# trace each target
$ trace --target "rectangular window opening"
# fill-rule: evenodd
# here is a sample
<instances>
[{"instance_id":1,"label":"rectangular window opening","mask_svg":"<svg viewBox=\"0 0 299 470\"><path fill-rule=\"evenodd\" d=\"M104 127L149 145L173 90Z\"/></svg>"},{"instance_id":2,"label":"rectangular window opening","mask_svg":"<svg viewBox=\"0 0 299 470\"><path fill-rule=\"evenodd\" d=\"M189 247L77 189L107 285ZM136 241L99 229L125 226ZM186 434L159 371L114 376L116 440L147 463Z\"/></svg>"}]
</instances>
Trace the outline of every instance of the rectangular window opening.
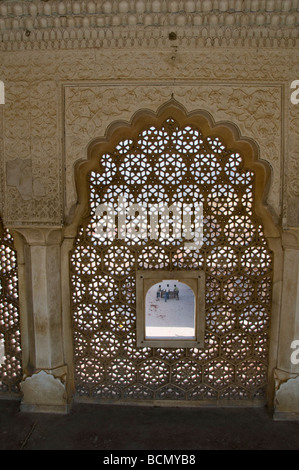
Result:
<instances>
[{"instance_id":1,"label":"rectangular window opening","mask_svg":"<svg viewBox=\"0 0 299 470\"><path fill-rule=\"evenodd\" d=\"M189 348L204 348L205 311L205 279L204 272L199 270L187 271L166 271L162 270L150 271L137 271L136 283L137 331L137 347Z\"/></svg>"}]
</instances>

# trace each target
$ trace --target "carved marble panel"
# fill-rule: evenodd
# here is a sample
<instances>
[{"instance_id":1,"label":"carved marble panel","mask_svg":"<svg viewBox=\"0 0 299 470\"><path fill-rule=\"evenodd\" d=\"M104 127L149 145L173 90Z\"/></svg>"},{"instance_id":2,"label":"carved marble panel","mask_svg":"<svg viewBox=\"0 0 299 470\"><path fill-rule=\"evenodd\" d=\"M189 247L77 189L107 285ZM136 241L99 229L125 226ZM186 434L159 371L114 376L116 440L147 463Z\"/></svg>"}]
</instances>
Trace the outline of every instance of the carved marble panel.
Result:
<instances>
[{"instance_id":1,"label":"carved marble panel","mask_svg":"<svg viewBox=\"0 0 299 470\"><path fill-rule=\"evenodd\" d=\"M52 81L35 82L28 80L7 81L6 92L6 103L3 109L4 116L3 123L3 137L4 141L6 186L5 190L6 202L4 210L4 218L7 225L12 225L26 223L40 224L61 223L61 157L57 149L59 145L58 134L58 96L56 83Z\"/></svg>"}]
</instances>

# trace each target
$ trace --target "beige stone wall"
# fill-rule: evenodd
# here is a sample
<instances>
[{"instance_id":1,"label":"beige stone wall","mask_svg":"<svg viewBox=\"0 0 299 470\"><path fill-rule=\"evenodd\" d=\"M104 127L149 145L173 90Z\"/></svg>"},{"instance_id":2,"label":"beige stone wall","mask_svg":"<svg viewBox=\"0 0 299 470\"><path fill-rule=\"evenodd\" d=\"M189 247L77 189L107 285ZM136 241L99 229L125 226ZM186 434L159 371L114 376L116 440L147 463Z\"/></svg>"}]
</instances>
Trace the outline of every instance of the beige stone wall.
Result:
<instances>
[{"instance_id":1,"label":"beige stone wall","mask_svg":"<svg viewBox=\"0 0 299 470\"><path fill-rule=\"evenodd\" d=\"M289 343L298 336L298 257L299 242L296 234L299 226L299 106L291 102L291 83L299 77L299 58L297 20L298 22L298 0L249 0L161 1L51 1L0 2L0 78L5 84L5 104L0 106L0 211L5 224L23 234L17 246L29 246L30 255L24 263L33 263L41 245L45 264L52 248L46 251L49 238L45 233L37 236L23 232L26 226L36 231L40 227L56 228L63 227L72 221L77 200L74 172L75 163L87 158L87 147L93 139L105 136L108 127L115 121L130 121L136 112L143 109L157 110L173 96L189 112L201 109L209 113L216 122L225 121L234 124L243 136L254 140L259 148L259 157L271 166L271 180L265 201L273 217L274 223L287 233L295 233L283 244L294 251L282 257L282 243L278 241L276 276L274 339L272 363L281 371L299 376L299 368L289 364ZM51 371L65 365L64 355L62 351L55 364L43 362L38 369ZM55 317L48 302L35 299L45 316ZM290 308L286 308L281 299L288 298L289 276L295 283L291 290ZM59 331L64 323L59 312L58 319L45 323ZM283 323L291 318L297 328L285 330ZM25 275L21 283L30 298L30 288ZM49 350L54 349L53 337L47 333ZM55 264L58 270L57 249L60 242L55 239ZM26 316L34 304L26 302ZM45 282L43 288L46 292L54 287ZM63 303L62 311L67 316L67 304ZM63 285L67 282L62 272ZM62 266L68 264L63 257Z\"/></svg>"},{"instance_id":2,"label":"beige stone wall","mask_svg":"<svg viewBox=\"0 0 299 470\"><path fill-rule=\"evenodd\" d=\"M299 226L297 150L299 105L292 104L290 100L291 91L290 84L296 77L298 53L293 50L266 50L211 48L202 50L178 47L175 60L171 58L173 52L170 45L164 49L121 51L114 49L107 51L94 50L74 51L34 51L2 53L1 73L6 85L6 103L3 107L3 145L5 149L3 171L5 194L1 202L4 219L8 225L40 224L52 225L61 224L76 202L76 196L73 177L73 167L77 160L86 158L87 145L94 138L104 136L109 124L117 120L129 121L138 110L145 108L155 111L173 96L189 111L203 109L209 112L216 122L223 120L236 124L244 136L253 138L260 146L260 158L268 162L272 169L272 179L267 201L277 221L282 218L285 227Z\"/></svg>"}]
</instances>

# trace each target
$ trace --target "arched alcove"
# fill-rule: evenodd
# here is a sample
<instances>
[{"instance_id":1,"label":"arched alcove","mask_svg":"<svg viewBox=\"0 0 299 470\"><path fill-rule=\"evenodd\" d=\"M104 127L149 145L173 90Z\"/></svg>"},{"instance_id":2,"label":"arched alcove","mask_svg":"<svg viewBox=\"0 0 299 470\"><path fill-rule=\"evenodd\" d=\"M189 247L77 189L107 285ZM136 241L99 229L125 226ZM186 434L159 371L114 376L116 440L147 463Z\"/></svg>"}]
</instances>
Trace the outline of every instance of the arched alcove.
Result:
<instances>
[{"instance_id":1,"label":"arched alcove","mask_svg":"<svg viewBox=\"0 0 299 470\"><path fill-rule=\"evenodd\" d=\"M271 175L269 168L259 157L258 147L252 140L241 137L237 128L232 123L215 123L209 113L202 111L188 112L173 99L155 113L143 110L135 114L130 123L118 122L110 126L105 137L91 142L88 152L88 160L78 163L76 170L78 204L73 223L66 231L69 237L75 236L74 245L70 255L71 311L74 336L74 379L77 397L98 400L173 402L203 403L208 402L266 402L270 374L269 370L273 276L273 255L268 242L280 236L264 203ZM203 348L189 347L136 347L136 273L138 269L178 271L203 270L205 274L205 343ZM138 230L132 238L125 229L125 235L120 237L120 195L135 210L135 204L168 206L183 203L193 207L200 202L203 208L203 244L193 249L186 248L184 235L174 236L173 223L168 237L152 238L149 231L143 237ZM96 232L101 217L110 217L111 231ZM99 215L98 206L105 203L109 209ZM129 224L134 222L133 212L129 212ZM194 227L196 216L193 210L191 219Z\"/></svg>"}]
</instances>

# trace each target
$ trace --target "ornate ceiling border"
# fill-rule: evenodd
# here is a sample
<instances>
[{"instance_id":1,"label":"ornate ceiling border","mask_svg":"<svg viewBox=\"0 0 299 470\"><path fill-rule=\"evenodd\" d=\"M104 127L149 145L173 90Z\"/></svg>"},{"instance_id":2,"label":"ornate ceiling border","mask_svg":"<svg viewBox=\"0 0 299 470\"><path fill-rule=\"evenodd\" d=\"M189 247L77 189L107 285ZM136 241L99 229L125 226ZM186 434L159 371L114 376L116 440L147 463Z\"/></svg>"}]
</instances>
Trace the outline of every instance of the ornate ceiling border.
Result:
<instances>
[{"instance_id":1,"label":"ornate ceiling border","mask_svg":"<svg viewBox=\"0 0 299 470\"><path fill-rule=\"evenodd\" d=\"M169 44L196 47L209 46L276 47L296 47L299 43L299 0L146 0L103 0L99 1L89 0L43 0L23 1L5 0L0 2L0 50L22 50L62 48L66 49L100 47L155 47Z\"/></svg>"}]
</instances>

